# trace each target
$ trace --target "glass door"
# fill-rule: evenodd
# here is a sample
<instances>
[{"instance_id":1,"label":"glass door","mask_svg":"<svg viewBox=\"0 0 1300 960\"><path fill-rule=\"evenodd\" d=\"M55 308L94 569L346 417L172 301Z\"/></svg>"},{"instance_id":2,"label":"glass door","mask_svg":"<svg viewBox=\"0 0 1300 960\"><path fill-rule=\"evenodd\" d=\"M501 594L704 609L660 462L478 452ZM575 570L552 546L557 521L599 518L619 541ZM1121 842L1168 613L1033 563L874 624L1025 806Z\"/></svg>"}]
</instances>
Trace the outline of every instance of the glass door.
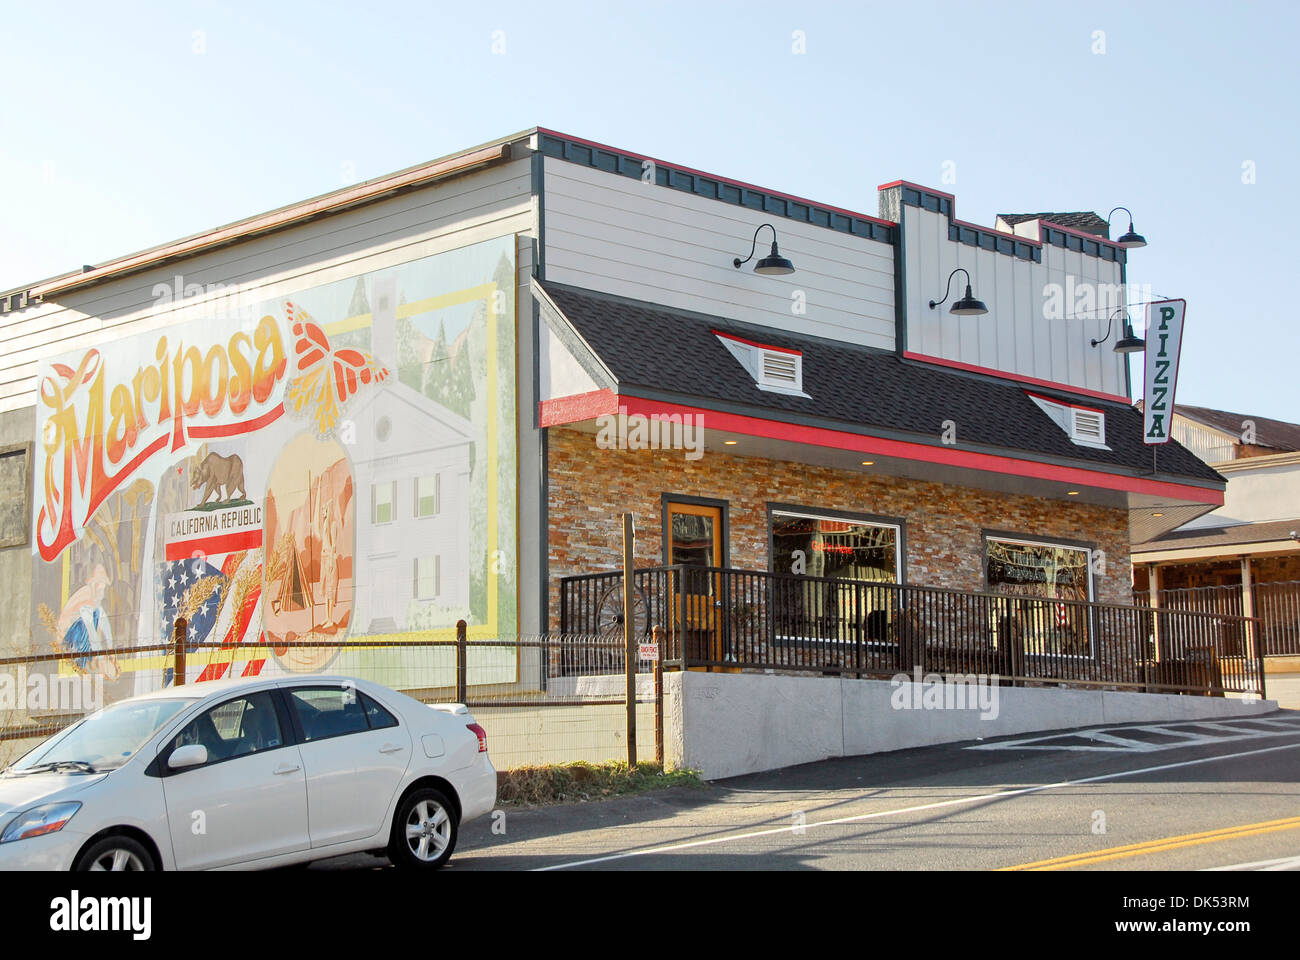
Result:
<instances>
[{"instance_id":1,"label":"glass door","mask_svg":"<svg viewBox=\"0 0 1300 960\"><path fill-rule=\"evenodd\" d=\"M669 565L684 565L689 568L680 573L681 580L678 591L678 620L684 632L683 640L688 657L717 661L722 660L721 609L719 574L700 568L721 567L723 563L723 523L722 508L717 506L671 502L667 506L668 529L665 533Z\"/></svg>"}]
</instances>

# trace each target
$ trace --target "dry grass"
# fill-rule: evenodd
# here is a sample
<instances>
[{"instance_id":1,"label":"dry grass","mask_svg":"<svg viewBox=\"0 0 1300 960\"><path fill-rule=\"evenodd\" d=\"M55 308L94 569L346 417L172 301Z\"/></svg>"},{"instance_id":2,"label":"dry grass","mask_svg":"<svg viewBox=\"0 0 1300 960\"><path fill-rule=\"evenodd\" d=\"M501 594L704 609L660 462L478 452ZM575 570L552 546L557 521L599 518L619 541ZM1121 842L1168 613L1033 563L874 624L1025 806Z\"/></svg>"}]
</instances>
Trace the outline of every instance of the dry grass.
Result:
<instances>
[{"instance_id":1,"label":"dry grass","mask_svg":"<svg viewBox=\"0 0 1300 960\"><path fill-rule=\"evenodd\" d=\"M658 764L651 762L638 763L634 771L626 762L613 761L599 764L583 762L516 768L498 773L498 804L505 806L531 806L596 801L616 796L680 786L702 787L698 772L690 770L663 770Z\"/></svg>"}]
</instances>

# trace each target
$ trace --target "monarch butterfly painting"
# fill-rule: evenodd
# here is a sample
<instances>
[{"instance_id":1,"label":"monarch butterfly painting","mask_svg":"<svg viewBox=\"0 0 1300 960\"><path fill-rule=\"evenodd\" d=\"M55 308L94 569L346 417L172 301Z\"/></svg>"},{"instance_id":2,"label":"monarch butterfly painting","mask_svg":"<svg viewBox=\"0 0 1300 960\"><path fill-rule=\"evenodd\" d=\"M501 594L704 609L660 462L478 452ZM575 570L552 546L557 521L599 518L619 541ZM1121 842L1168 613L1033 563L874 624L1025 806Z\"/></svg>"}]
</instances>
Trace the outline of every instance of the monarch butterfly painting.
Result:
<instances>
[{"instance_id":1,"label":"monarch butterfly painting","mask_svg":"<svg viewBox=\"0 0 1300 960\"><path fill-rule=\"evenodd\" d=\"M371 355L351 348L332 348L322 327L314 322L309 314L292 303L286 303L286 311L294 337L297 374L286 389L286 404L292 412L299 414L309 410L316 422L319 433L324 435L338 423L342 406L364 386L387 379L390 370L378 364Z\"/></svg>"}]
</instances>

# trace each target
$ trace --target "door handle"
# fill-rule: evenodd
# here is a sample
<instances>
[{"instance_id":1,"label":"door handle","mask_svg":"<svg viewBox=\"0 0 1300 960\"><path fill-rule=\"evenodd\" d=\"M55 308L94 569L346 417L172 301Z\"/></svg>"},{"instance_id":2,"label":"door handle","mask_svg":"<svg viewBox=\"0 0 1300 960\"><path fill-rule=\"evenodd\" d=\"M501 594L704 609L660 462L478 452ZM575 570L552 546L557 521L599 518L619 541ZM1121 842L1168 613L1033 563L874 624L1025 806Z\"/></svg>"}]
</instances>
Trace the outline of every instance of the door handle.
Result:
<instances>
[{"instance_id":1,"label":"door handle","mask_svg":"<svg viewBox=\"0 0 1300 960\"><path fill-rule=\"evenodd\" d=\"M286 775L297 771L301 769L300 765L294 765L283 763L272 770L273 775Z\"/></svg>"},{"instance_id":2,"label":"door handle","mask_svg":"<svg viewBox=\"0 0 1300 960\"><path fill-rule=\"evenodd\" d=\"M402 746L390 743L388 743L379 748L379 752L386 754L398 752L404 749Z\"/></svg>"}]
</instances>

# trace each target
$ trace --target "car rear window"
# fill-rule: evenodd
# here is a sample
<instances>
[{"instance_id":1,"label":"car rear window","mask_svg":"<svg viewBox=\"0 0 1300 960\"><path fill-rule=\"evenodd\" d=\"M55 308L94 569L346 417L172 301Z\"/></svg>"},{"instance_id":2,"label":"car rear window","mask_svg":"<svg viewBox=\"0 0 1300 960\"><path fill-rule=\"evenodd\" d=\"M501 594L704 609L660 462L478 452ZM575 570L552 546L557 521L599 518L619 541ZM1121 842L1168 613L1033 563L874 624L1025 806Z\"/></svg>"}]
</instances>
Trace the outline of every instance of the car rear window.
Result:
<instances>
[{"instance_id":1,"label":"car rear window","mask_svg":"<svg viewBox=\"0 0 1300 960\"><path fill-rule=\"evenodd\" d=\"M347 734L366 731L369 727L364 707L355 688L302 688L290 690L290 699L299 719L306 741L314 741Z\"/></svg>"},{"instance_id":2,"label":"car rear window","mask_svg":"<svg viewBox=\"0 0 1300 960\"><path fill-rule=\"evenodd\" d=\"M392 714L367 695L359 694L372 730L397 726L399 722Z\"/></svg>"}]
</instances>

